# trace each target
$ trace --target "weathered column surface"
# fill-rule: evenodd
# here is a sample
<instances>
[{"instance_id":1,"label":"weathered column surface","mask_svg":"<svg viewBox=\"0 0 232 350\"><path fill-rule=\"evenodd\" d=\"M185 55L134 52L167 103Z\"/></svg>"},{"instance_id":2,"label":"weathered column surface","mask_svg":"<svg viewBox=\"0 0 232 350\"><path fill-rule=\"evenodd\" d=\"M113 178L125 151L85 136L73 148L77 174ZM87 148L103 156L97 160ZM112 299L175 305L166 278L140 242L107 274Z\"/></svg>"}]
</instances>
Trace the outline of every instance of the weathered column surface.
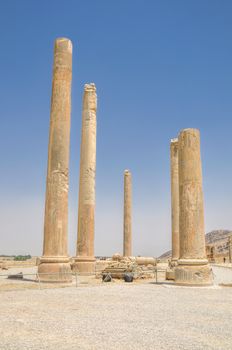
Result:
<instances>
[{"instance_id":1,"label":"weathered column surface","mask_svg":"<svg viewBox=\"0 0 232 350\"><path fill-rule=\"evenodd\" d=\"M124 226L123 255L126 256L132 256L132 219L131 215L132 207L132 187L131 174L129 170L125 170L124 173Z\"/></svg>"},{"instance_id":2,"label":"weathered column surface","mask_svg":"<svg viewBox=\"0 0 232 350\"><path fill-rule=\"evenodd\" d=\"M229 262L232 263L232 235L230 235L229 239L228 237L228 241L229 255Z\"/></svg>"},{"instance_id":3,"label":"weathered column surface","mask_svg":"<svg viewBox=\"0 0 232 350\"><path fill-rule=\"evenodd\" d=\"M212 274L211 269L206 258L205 243L204 218L203 196L202 183L202 175L200 149L200 132L196 129L185 129L180 132L178 139L179 173L179 204L180 208L179 223L180 249L180 257L178 261L178 265L175 269L175 283L185 285L207 285L212 284Z\"/></svg>"},{"instance_id":4,"label":"weathered column surface","mask_svg":"<svg viewBox=\"0 0 232 350\"><path fill-rule=\"evenodd\" d=\"M74 259L73 270L82 273L95 273L94 240L94 226L95 204L95 182L96 160L96 120L97 98L95 84L85 84L84 91L83 102L82 125L81 153L80 162L80 171L79 194L78 226L77 249L77 255Z\"/></svg>"},{"instance_id":5,"label":"weathered column surface","mask_svg":"<svg viewBox=\"0 0 232 350\"><path fill-rule=\"evenodd\" d=\"M172 224L172 263L175 264L179 258L179 182L178 159L178 139L176 138L171 140L170 148L171 168L171 202Z\"/></svg>"},{"instance_id":6,"label":"weathered column surface","mask_svg":"<svg viewBox=\"0 0 232 350\"><path fill-rule=\"evenodd\" d=\"M71 97L72 61L72 44L70 40L65 38L60 38L55 41L54 54L53 77L51 105L49 145L48 154L48 162L46 192L45 214L44 229L44 239L43 252L38 269L41 281L67 282L71 281L71 271L69 259L67 252L68 207L68 189L69 185L68 181L69 159L70 127Z\"/></svg>"}]
</instances>

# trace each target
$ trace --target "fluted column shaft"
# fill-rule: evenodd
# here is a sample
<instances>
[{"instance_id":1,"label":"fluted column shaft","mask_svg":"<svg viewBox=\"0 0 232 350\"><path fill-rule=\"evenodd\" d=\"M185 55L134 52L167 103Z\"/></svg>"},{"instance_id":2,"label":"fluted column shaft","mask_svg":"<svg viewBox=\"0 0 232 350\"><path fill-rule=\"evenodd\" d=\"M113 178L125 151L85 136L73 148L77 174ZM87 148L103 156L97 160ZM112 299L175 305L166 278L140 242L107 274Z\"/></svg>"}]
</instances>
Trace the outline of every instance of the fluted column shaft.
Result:
<instances>
[{"instance_id":1,"label":"fluted column shaft","mask_svg":"<svg viewBox=\"0 0 232 350\"><path fill-rule=\"evenodd\" d=\"M84 273L94 273L95 269L94 244L94 226L95 204L95 183L96 161L96 121L97 99L95 84L86 84L84 90L83 104L82 123L81 151L80 164L79 200L78 219L77 255L73 267L74 270Z\"/></svg>"},{"instance_id":2,"label":"fluted column shaft","mask_svg":"<svg viewBox=\"0 0 232 350\"><path fill-rule=\"evenodd\" d=\"M40 279L47 280L68 281L72 277L67 273L71 273L67 249L68 212L69 164L70 124L71 104L72 57L72 45L71 41L65 38L60 38L55 41L54 53L53 76L51 105L49 142L46 190L45 216L44 225L44 235L43 254L39 268L41 275ZM51 273L51 275L43 276L42 273ZM54 277L52 273L58 273Z\"/></svg>"},{"instance_id":3,"label":"fluted column shaft","mask_svg":"<svg viewBox=\"0 0 232 350\"><path fill-rule=\"evenodd\" d=\"M172 139L171 142L170 147L171 169L171 207L172 221L171 219L172 225L172 261L175 262L178 260L179 256L179 187L178 154L178 139Z\"/></svg>"},{"instance_id":4,"label":"fluted column shaft","mask_svg":"<svg viewBox=\"0 0 232 350\"><path fill-rule=\"evenodd\" d=\"M124 175L124 230L123 251L123 255L126 256L132 256L132 215L131 217L132 211L132 185L131 174L129 170L125 170Z\"/></svg>"},{"instance_id":5,"label":"fluted column shaft","mask_svg":"<svg viewBox=\"0 0 232 350\"><path fill-rule=\"evenodd\" d=\"M204 215L203 195L202 184L202 175L200 149L200 134L198 129L185 129L180 132L178 139L179 171L179 204L180 208L179 219L180 251L180 258L178 262L178 266L175 270L175 280L177 284L196 285L200 285L211 284L212 280L211 270L206 259L205 244Z\"/></svg>"},{"instance_id":6,"label":"fluted column shaft","mask_svg":"<svg viewBox=\"0 0 232 350\"><path fill-rule=\"evenodd\" d=\"M229 262L232 263L232 235L231 235L228 240L229 252Z\"/></svg>"}]
</instances>

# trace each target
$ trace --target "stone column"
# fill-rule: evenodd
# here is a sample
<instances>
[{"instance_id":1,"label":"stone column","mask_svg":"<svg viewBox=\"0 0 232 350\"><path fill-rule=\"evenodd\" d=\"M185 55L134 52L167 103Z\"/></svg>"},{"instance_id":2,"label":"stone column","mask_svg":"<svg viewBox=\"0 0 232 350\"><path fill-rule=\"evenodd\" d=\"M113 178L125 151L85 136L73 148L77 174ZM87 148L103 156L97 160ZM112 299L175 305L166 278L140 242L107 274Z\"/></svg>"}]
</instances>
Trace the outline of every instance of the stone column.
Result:
<instances>
[{"instance_id":1,"label":"stone column","mask_svg":"<svg viewBox=\"0 0 232 350\"><path fill-rule=\"evenodd\" d=\"M172 225L172 264L174 265L176 264L178 259L179 259L179 183L178 160L178 139L176 138L171 140L170 147L171 169L171 207L172 221L171 219Z\"/></svg>"},{"instance_id":2,"label":"stone column","mask_svg":"<svg viewBox=\"0 0 232 350\"><path fill-rule=\"evenodd\" d=\"M132 256L132 226L131 222L132 220L131 216L132 198L132 187L131 174L129 170L125 170L124 173L124 232L123 251L123 255L126 256Z\"/></svg>"},{"instance_id":3,"label":"stone column","mask_svg":"<svg viewBox=\"0 0 232 350\"><path fill-rule=\"evenodd\" d=\"M228 237L228 241L229 255L229 263L232 263L232 235L230 235L229 239Z\"/></svg>"},{"instance_id":4,"label":"stone column","mask_svg":"<svg viewBox=\"0 0 232 350\"><path fill-rule=\"evenodd\" d=\"M208 285L212 284L212 272L210 267L206 258L205 243L204 216L202 180L202 175L200 149L200 132L196 129L185 129L180 132L178 139L179 171L179 202L180 208L179 225L180 247L180 257L178 261L178 265L175 269L175 283L183 285Z\"/></svg>"},{"instance_id":5,"label":"stone column","mask_svg":"<svg viewBox=\"0 0 232 350\"><path fill-rule=\"evenodd\" d=\"M78 223L77 254L73 266L73 270L82 273L95 273L94 241L94 226L95 204L95 181L96 159L96 120L97 98L95 84L85 84L84 91L83 102L82 125L81 149L80 166L79 197Z\"/></svg>"},{"instance_id":6,"label":"stone column","mask_svg":"<svg viewBox=\"0 0 232 350\"><path fill-rule=\"evenodd\" d=\"M53 76L51 105L48 159L45 212L43 253L38 268L38 272L42 281L67 282L71 282L71 275L70 260L67 253L68 206L68 189L69 185L68 181L69 159L70 127L71 97L72 61L72 45L71 41L65 38L60 38L55 41L54 53Z\"/></svg>"}]
</instances>

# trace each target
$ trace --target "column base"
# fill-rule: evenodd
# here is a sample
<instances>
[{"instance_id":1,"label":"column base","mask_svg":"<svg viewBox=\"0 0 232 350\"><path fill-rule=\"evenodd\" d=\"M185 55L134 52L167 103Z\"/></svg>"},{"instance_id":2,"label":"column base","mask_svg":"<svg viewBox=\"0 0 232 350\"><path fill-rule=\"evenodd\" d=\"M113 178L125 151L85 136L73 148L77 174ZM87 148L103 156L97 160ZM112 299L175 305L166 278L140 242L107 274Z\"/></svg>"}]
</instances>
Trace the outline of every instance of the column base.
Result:
<instances>
[{"instance_id":1,"label":"column base","mask_svg":"<svg viewBox=\"0 0 232 350\"><path fill-rule=\"evenodd\" d=\"M178 258L172 258L171 261L172 266L177 266L178 264Z\"/></svg>"},{"instance_id":2,"label":"column base","mask_svg":"<svg viewBox=\"0 0 232 350\"><path fill-rule=\"evenodd\" d=\"M72 265L72 271L74 272L78 272L81 274L87 274L87 275L91 274L95 275L95 267L96 261L95 257L77 256L79 257L74 257L74 262Z\"/></svg>"},{"instance_id":3,"label":"column base","mask_svg":"<svg viewBox=\"0 0 232 350\"><path fill-rule=\"evenodd\" d=\"M174 268L168 268L166 271L166 280L175 280L175 272Z\"/></svg>"},{"instance_id":4,"label":"column base","mask_svg":"<svg viewBox=\"0 0 232 350\"><path fill-rule=\"evenodd\" d=\"M175 268L178 264L178 259L176 258L172 258L166 271L166 280L175 280Z\"/></svg>"},{"instance_id":5,"label":"column base","mask_svg":"<svg viewBox=\"0 0 232 350\"><path fill-rule=\"evenodd\" d=\"M212 270L208 263L208 260L204 259L179 259L178 262L178 266L175 267L175 284L177 285L188 286L208 286L213 284L213 277Z\"/></svg>"},{"instance_id":6,"label":"column base","mask_svg":"<svg viewBox=\"0 0 232 350\"><path fill-rule=\"evenodd\" d=\"M68 257L46 257L44 256L40 258L40 263L38 267L38 274L41 282L47 282L64 283L68 283L72 282L72 274L70 262L70 258Z\"/></svg>"}]
</instances>

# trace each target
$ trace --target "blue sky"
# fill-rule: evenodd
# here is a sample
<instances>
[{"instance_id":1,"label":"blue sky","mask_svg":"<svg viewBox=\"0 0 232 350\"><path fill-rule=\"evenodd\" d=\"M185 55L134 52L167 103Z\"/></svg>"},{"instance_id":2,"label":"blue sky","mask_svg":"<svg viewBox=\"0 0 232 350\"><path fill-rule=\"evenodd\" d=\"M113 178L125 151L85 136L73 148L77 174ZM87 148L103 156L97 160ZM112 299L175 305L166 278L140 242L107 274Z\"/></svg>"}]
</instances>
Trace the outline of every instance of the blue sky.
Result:
<instances>
[{"instance_id":1,"label":"blue sky","mask_svg":"<svg viewBox=\"0 0 232 350\"><path fill-rule=\"evenodd\" d=\"M53 47L55 38L63 36L70 38L73 44L72 124L71 129L69 217L69 254L75 255L81 124L82 95L85 82L95 82L97 89L98 103L96 210L95 254L109 255L122 251L123 170L127 168L131 170L133 178L133 245L135 254L157 256L171 247L170 212L169 142L183 128L191 127L200 128L203 169L206 232L213 229L232 229L231 208L232 188L231 173L232 105L231 101L232 81L232 1L202 0L119 0L59 1L9 0L0 2L0 28L1 38L0 61L0 116L1 120L0 135L1 178L0 185L0 253L29 253L40 255L42 251L43 223L51 90Z\"/></svg>"}]
</instances>

